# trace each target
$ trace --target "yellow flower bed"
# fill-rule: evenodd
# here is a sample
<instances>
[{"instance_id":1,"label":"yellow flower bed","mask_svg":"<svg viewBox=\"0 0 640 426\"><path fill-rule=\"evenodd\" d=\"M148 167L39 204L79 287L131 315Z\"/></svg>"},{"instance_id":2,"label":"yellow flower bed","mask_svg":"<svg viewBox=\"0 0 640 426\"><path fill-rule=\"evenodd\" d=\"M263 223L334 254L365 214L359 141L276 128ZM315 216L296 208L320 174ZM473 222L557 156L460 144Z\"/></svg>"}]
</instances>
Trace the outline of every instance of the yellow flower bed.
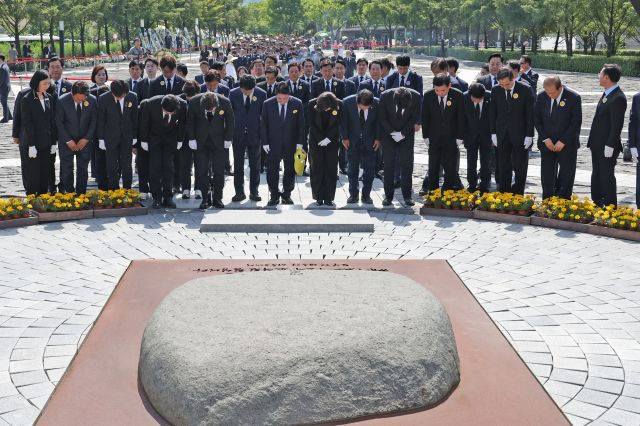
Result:
<instances>
[{"instance_id":1,"label":"yellow flower bed","mask_svg":"<svg viewBox=\"0 0 640 426\"><path fill-rule=\"evenodd\" d=\"M85 194L78 194L74 193L68 193L42 194L37 196L29 195L28 200L35 210L42 213L45 212L58 212L84 210L90 207L89 204L89 197Z\"/></svg>"},{"instance_id":2,"label":"yellow flower bed","mask_svg":"<svg viewBox=\"0 0 640 426\"><path fill-rule=\"evenodd\" d=\"M0 220L6 220L22 218L29 217L32 206L27 200L20 198L10 198L5 200L0 199Z\"/></svg>"},{"instance_id":3,"label":"yellow flower bed","mask_svg":"<svg viewBox=\"0 0 640 426\"><path fill-rule=\"evenodd\" d=\"M577 195L573 195L570 200L556 197L547 198L537 205L536 210L536 214L541 217L581 223L590 223L594 218L594 214L597 212L598 208L588 197L584 197L581 201Z\"/></svg>"},{"instance_id":4,"label":"yellow flower bed","mask_svg":"<svg viewBox=\"0 0 640 426\"><path fill-rule=\"evenodd\" d=\"M141 194L137 191L129 189L120 189L105 191L97 190L91 191L87 194L90 200L90 205L97 209L104 208L126 208L138 206L140 205L141 198Z\"/></svg>"},{"instance_id":5,"label":"yellow flower bed","mask_svg":"<svg viewBox=\"0 0 640 426\"><path fill-rule=\"evenodd\" d=\"M629 207L624 207L618 206L616 209L612 204L603 209L597 210L594 214L594 223L601 226L619 229L636 231L640 231L638 225L640 222L640 210L635 210Z\"/></svg>"},{"instance_id":6,"label":"yellow flower bed","mask_svg":"<svg viewBox=\"0 0 640 426\"><path fill-rule=\"evenodd\" d=\"M435 190L424 196L424 206L432 208L450 209L461 210L470 210L473 208L474 194L465 189L461 190L447 190L443 192L439 189Z\"/></svg>"},{"instance_id":7,"label":"yellow flower bed","mask_svg":"<svg viewBox=\"0 0 640 426\"><path fill-rule=\"evenodd\" d=\"M499 192L492 193L485 193L479 196L475 201L476 208L480 210L493 212L514 214L527 215L532 212L536 200L534 195L527 195L523 196L518 194Z\"/></svg>"}]
</instances>

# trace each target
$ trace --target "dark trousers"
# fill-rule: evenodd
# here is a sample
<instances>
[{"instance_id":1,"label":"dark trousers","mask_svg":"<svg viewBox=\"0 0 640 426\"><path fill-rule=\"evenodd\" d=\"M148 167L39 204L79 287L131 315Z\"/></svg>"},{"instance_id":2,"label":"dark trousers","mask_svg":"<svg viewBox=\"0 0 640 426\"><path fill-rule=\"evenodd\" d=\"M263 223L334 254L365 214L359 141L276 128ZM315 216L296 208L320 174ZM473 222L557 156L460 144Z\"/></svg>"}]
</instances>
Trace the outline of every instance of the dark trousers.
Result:
<instances>
[{"instance_id":1,"label":"dark trousers","mask_svg":"<svg viewBox=\"0 0 640 426\"><path fill-rule=\"evenodd\" d=\"M246 139L244 140L233 140L234 172L234 183L235 193L239 195L244 194L244 166L245 152L247 156L249 164L249 188L250 194L257 195L260 182L260 167L261 157L267 157L266 153L262 153L262 146L258 143L248 144Z\"/></svg>"},{"instance_id":2,"label":"dark trousers","mask_svg":"<svg viewBox=\"0 0 640 426\"><path fill-rule=\"evenodd\" d=\"M38 149L36 158L28 158L28 146L25 146L26 149L22 149L21 145L20 153L23 166L24 167L23 172L25 191L27 195L33 194L37 195L47 193L49 190L49 178L50 156L50 147Z\"/></svg>"},{"instance_id":3,"label":"dark trousers","mask_svg":"<svg viewBox=\"0 0 640 426\"><path fill-rule=\"evenodd\" d=\"M138 147L136 157L136 163L139 181L139 191L142 193L150 193L149 182L149 152L144 150L140 147Z\"/></svg>"},{"instance_id":4,"label":"dark trousers","mask_svg":"<svg viewBox=\"0 0 640 426\"><path fill-rule=\"evenodd\" d=\"M342 171L347 169L347 165L348 159L347 160L348 153L345 149L341 142L340 142L338 153L338 164L341 171Z\"/></svg>"},{"instance_id":5,"label":"dark trousers","mask_svg":"<svg viewBox=\"0 0 640 426\"><path fill-rule=\"evenodd\" d=\"M280 152L276 156L272 151L266 156L267 182L269 189L271 198L276 198L281 195L284 199L290 197L295 185L295 175L293 151L284 153ZM280 193L279 186L279 170L281 161L284 161L284 167L282 183L283 190Z\"/></svg>"},{"instance_id":6,"label":"dark trousers","mask_svg":"<svg viewBox=\"0 0 640 426\"><path fill-rule=\"evenodd\" d=\"M115 144L107 145L106 156L106 164L108 184L108 189L118 189L119 187L120 176L122 176L122 184L124 188L131 189L132 183L132 152L131 141L127 140L122 140Z\"/></svg>"},{"instance_id":7,"label":"dark trousers","mask_svg":"<svg viewBox=\"0 0 640 426\"><path fill-rule=\"evenodd\" d=\"M176 143L149 143L149 183L151 192L154 199L159 202L163 199L168 200L172 199L172 188L174 168L173 163L176 153Z\"/></svg>"},{"instance_id":8,"label":"dark trousers","mask_svg":"<svg viewBox=\"0 0 640 426\"><path fill-rule=\"evenodd\" d=\"M10 93L6 92L2 91L1 93L0 91L0 104L2 105L3 113L3 120L7 121L12 119L12 115L10 110L8 106L8 94Z\"/></svg>"},{"instance_id":9,"label":"dark trousers","mask_svg":"<svg viewBox=\"0 0 640 426\"><path fill-rule=\"evenodd\" d=\"M457 156L458 150L454 139L447 140L443 140L431 142L428 151L429 156L428 165L428 187L430 191L439 188L439 177L440 165L444 170L444 180L442 189L445 190L453 189L457 181Z\"/></svg>"},{"instance_id":10,"label":"dark trousers","mask_svg":"<svg viewBox=\"0 0 640 426\"><path fill-rule=\"evenodd\" d=\"M99 190L106 190L109 188L107 174L107 168L106 151L99 148L97 143L94 144L95 148L94 157L91 162L92 170L92 175L95 179Z\"/></svg>"},{"instance_id":11,"label":"dark trousers","mask_svg":"<svg viewBox=\"0 0 640 426\"><path fill-rule=\"evenodd\" d=\"M88 178L88 167L93 149L93 144L90 142L80 151L75 152L70 150L65 142L59 142L61 184L63 192L75 192L79 194L85 194L86 190ZM74 183L74 158L75 160L75 186Z\"/></svg>"},{"instance_id":12,"label":"dark trousers","mask_svg":"<svg viewBox=\"0 0 640 426\"><path fill-rule=\"evenodd\" d=\"M591 197L595 204L601 206L606 206L612 204L617 206L617 190L615 174L615 167L617 162L617 158L620 153L617 149L613 151L613 156L609 158L604 157L604 146L591 147L592 164L591 187Z\"/></svg>"},{"instance_id":13,"label":"dark trousers","mask_svg":"<svg viewBox=\"0 0 640 426\"><path fill-rule=\"evenodd\" d=\"M524 148L523 141L513 144L508 136L499 144L497 155L498 156L499 180L500 191L523 195L524 193L528 168L529 151ZM512 172L516 177L512 186Z\"/></svg>"},{"instance_id":14,"label":"dark trousers","mask_svg":"<svg viewBox=\"0 0 640 426\"><path fill-rule=\"evenodd\" d=\"M324 147L316 146L310 146L309 159L311 169L310 176L310 182L312 190L312 197L318 201L333 201L335 196L337 177L337 168L339 160L338 157L339 149L335 141Z\"/></svg>"},{"instance_id":15,"label":"dark trousers","mask_svg":"<svg viewBox=\"0 0 640 426\"><path fill-rule=\"evenodd\" d=\"M467 179L470 190L478 189L478 174L477 170L478 156L480 161L480 182L479 189L482 191L488 191L491 183L491 154L492 150L491 146L485 146L480 144L476 144L471 147L466 149L467 153Z\"/></svg>"},{"instance_id":16,"label":"dark trousers","mask_svg":"<svg viewBox=\"0 0 640 426\"><path fill-rule=\"evenodd\" d=\"M350 195L358 196L359 190L359 169L363 168L362 183L363 181L362 192L362 197L370 196L371 189L376 170L376 164L378 152L371 148L365 147L363 141L358 141L357 145L352 144L348 151L348 168L349 190Z\"/></svg>"},{"instance_id":17,"label":"dark trousers","mask_svg":"<svg viewBox=\"0 0 640 426\"><path fill-rule=\"evenodd\" d=\"M195 151L190 148L189 147L187 142L183 143L183 144L176 157L179 157L179 179L178 181L182 191L186 190L191 191L191 175L195 162ZM202 190L196 183L195 188L196 189Z\"/></svg>"},{"instance_id":18,"label":"dark trousers","mask_svg":"<svg viewBox=\"0 0 640 426\"><path fill-rule=\"evenodd\" d=\"M202 191L204 200L206 200L210 191L210 169L213 176L213 200L222 200L224 183L224 170L227 159L223 141L218 141L215 144L212 140L205 143L198 143L198 147L195 153L195 173L196 177L195 182L196 187ZM209 167L212 163L212 168Z\"/></svg>"},{"instance_id":19,"label":"dark trousers","mask_svg":"<svg viewBox=\"0 0 640 426\"><path fill-rule=\"evenodd\" d=\"M54 193L58 191L58 187L56 185L56 181L55 166L57 154L50 154L49 171L49 176L48 180L49 184L49 192ZM59 187L63 189L62 178L60 176L60 183Z\"/></svg>"},{"instance_id":20,"label":"dark trousers","mask_svg":"<svg viewBox=\"0 0 640 426\"><path fill-rule=\"evenodd\" d=\"M549 151L545 146L540 147L541 161L541 179L543 199L549 198L554 195L565 199L570 199L572 194L576 171L577 153L577 147L567 146L558 153Z\"/></svg>"},{"instance_id":21,"label":"dark trousers","mask_svg":"<svg viewBox=\"0 0 640 426\"><path fill-rule=\"evenodd\" d=\"M636 168L636 207L640 209L640 162L638 162Z\"/></svg>"},{"instance_id":22,"label":"dark trousers","mask_svg":"<svg viewBox=\"0 0 640 426\"><path fill-rule=\"evenodd\" d=\"M384 138L382 142L383 146L384 176L384 190L386 199L392 199L394 195L394 179L397 167L401 168L401 188L404 199L410 199L412 190L412 179L414 160L414 137L407 137L396 143L392 138ZM396 164L396 155L398 155L398 164Z\"/></svg>"}]
</instances>

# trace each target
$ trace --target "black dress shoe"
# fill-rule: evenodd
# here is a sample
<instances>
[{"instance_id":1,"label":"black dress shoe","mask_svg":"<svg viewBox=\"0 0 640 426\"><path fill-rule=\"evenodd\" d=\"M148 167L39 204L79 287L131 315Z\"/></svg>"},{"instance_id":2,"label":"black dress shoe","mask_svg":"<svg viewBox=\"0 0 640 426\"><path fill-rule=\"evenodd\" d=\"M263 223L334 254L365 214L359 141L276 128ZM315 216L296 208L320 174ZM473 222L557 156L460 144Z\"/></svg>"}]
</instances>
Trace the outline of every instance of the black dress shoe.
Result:
<instances>
[{"instance_id":1,"label":"black dress shoe","mask_svg":"<svg viewBox=\"0 0 640 426\"><path fill-rule=\"evenodd\" d=\"M340 174L345 175L347 175L347 170L343 168L340 168Z\"/></svg>"},{"instance_id":2,"label":"black dress shoe","mask_svg":"<svg viewBox=\"0 0 640 426\"><path fill-rule=\"evenodd\" d=\"M215 199L214 199L212 204L212 208L213 207L220 209L223 209L225 207L221 200Z\"/></svg>"},{"instance_id":3,"label":"black dress shoe","mask_svg":"<svg viewBox=\"0 0 640 426\"><path fill-rule=\"evenodd\" d=\"M383 206L388 206L392 205L392 200L388 198L385 198L382 203Z\"/></svg>"},{"instance_id":4,"label":"black dress shoe","mask_svg":"<svg viewBox=\"0 0 640 426\"><path fill-rule=\"evenodd\" d=\"M375 174L375 178L379 179L379 180L383 181L384 179L382 174L378 172L378 173Z\"/></svg>"},{"instance_id":5,"label":"black dress shoe","mask_svg":"<svg viewBox=\"0 0 640 426\"><path fill-rule=\"evenodd\" d=\"M414 206L415 204L415 202L411 199L404 199L404 201L405 205L410 206Z\"/></svg>"},{"instance_id":6,"label":"black dress shoe","mask_svg":"<svg viewBox=\"0 0 640 426\"><path fill-rule=\"evenodd\" d=\"M316 200L315 207L322 207L324 205L324 201L322 200Z\"/></svg>"},{"instance_id":7,"label":"black dress shoe","mask_svg":"<svg viewBox=\"0 0 640 426\"><path fill-rule=\"evenodd\" d=\"M324 206L331 207L331 208L335 208L336 206L334 202L333 201L325 200L324 202Z\"/></svg>"},{"instance_id":8,"label":"black dress shoe","mask_svg":"<svg viewBox=\"0 0 640 426\"><path fill-rule=\"evenodd\" d=\"M199 209L208 209L210 205L209 204L205 199L204 201L202 201L199 207Z\"/></svg>"},{"instance_id":9,"label":"black dress shoe","mask_svg":"<svg viewBox=\"0 0 640 426\"><path fill-rule=\"evenodd\" d=\"M282 200L282 204L287 205L293 205L294 203L290 197L284 197L283 195Z\"/></svg>"},{"instance_id":10,"label":"black dress shoe","mask_svg":"<svg viewBox=\"0 0 640 426\"><path fill-rule=\"evenodd\" d=\"M469 186L468 191L472 193L476 191L478 189L475 187L470 187Z\"/></svg>"},{"instance_id":11,"label":"black dress shoe","mask_svg":"<svg viewBox=\"0 0 640 426\"><path fill-rule=\"evenodd\" d=\"M309 177L310 176L309 172L305 169L303 172L303 176L305 177Z\"/></svg>"},{"instance_id":12,"label":"black dress shoe","mask_svg":"<svg viewBox=\"0 0 640 426\"><path fill-rule=\"evenodd\" d=\"M253 201L258 202L262 201L262 198L257 194L250 194L249 198Z\"/></svg>"},{"instance_id":13,"label":"black dress shoe","mask_svg":"<svg viewBox=\"0 0 640 426\"><path fill-rule=\"evenodd\" d=\"M157 200L154 199L153 203L152 204L152 209L160 209L161 207L161 202Z\"/></svg>"},{"instance_id":14,"label":"black dress shoe","mask_svg":"<svg viewBox=\"0 0 640 426\"><path fill-rule=\"evenodd\" d=\"M232 202L240 202L246 199L246 195L244 194L237 194L232 197Z\"/></svg>"},{"instance_id":15,"label":"black dress shoe","mask_svg":"<svg viewBox=\"0 0 640 426\"><path fill-rule=\"evenodd\" d=\"M268 201L267 206L275 206L279 204L279 198L272 198Z\"/></svg>"},{"instance_id":16,"label":"black dress shoe","mask_svg":"<svg viewBox=\"0 0 640 426\"><path fill-rule=\"evenodd\" d=\"M163 206L168 208L172 208L175 209L176 207L176 206L175 202L171 199L165 199L163 203Z\"/></svg>"},{"instance_id":17,"label":"black dress shoe","mask_svg":"<svg viewBox=\"0 0 640 426\"><path fill-rule=\"evenodd\" d=\"M366 196L364 195L361 197L362 203L367 204L373 204L373 201L370 196Z\"/></svg>"},{"instance_id":18,"label":"black dress shoe","mask_svg":"<svg viewBox=\"0 0 640 426\"><path fill-rule=\"evenodd\" d=\"M228 169L230 170L225 170L224 175L227 176L232 176L234 175L232 170Z\"/></svg>"},{"instance_id":19,"label":"black dress shoe","mask_svg":"<svg viewBox=\"0 0 640 426\"><path fill-rule=\"evenodd\" d=\"M352 195L347 199L347 203L349 204L353 204L358 203L358 195Z\"/></svg>"}]
</instances>

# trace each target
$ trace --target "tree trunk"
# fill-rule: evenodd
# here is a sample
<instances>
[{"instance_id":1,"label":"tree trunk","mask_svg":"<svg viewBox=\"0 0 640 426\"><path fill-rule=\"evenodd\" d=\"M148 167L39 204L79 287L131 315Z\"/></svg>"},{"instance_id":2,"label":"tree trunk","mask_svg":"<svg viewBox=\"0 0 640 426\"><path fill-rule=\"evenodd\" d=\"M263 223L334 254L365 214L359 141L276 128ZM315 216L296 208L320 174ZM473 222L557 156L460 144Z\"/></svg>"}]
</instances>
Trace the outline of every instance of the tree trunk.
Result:
<instances>
[{"instance_id":1,"label":"tree trunk","mask_svg":"<svg viewBox=\"0 0 640 426\"><path fill-rule=\"evenodd\" d=\"M476 37L474 49L477 50L479 50L479 40L481 33L481 31L480 24L478 24L476 32Z\"/></svg>"},{"instance_id":2,"label":"tree trunk","mask_svg":"<svg viewBox=\"0 0 640 426\"><path fill-rule=\"evenodd\" d=\"M75 34L73 26L72 26L70 30L71 42L71 56L76 56L75 47Z\"/></svg>"},{"instance_id":3,"label":"tree trunk","mask_svg":"<svg viewBox=\"0 0 640 426\"><path fill-rule=\"evenodd\" d=\"M100 46L101 34L101 25L97 25L96 27L97 33L97 44L98 54L99 54L101 50Z\"/></svg>"},{"instance_id":4,"label":"tree trunk","mask_svg":"<svg viewBox=\"0 0 640 426\"><path fill-rule=\"evenodd\" d=\"M507 37L506 36L506 29L503 28L503 29L501 33L501 50L502 52L506 52L506 41Z\"/></svg>"},{"instance_id":5,"label":"tree trunk","mask_svg":"<svg viewBox=\"0 0 640 426\"><path fill-rule=\"evenodd\" d=\"M82 20L80 24L80 38L81 54L82 56L86 56L85 35L85 30L86 24L84 20Z\"/></svg>"},{"instance_id":6,"label":"tree trunk","mask_svg":"<svg viewBox=\"0 0 640 426\"><path fill-rule=\"evenodd\" d=\"M19 21L15 21L14 28L13 37L14 35L14 42L16 46L16 48L20 53L20 48L19 44L20 40L19 34L20 36L19 27Z\"/></svg>"},{"instance_id":7,"label":"tree trunk","mask_svg":"<svg viewBox=\"0 0 640 426\"><path fill-rule=\"evenodd\" d=\"M471 26L467 25L465 27L465 44L464 42L465 47L469 47L470 43L470 27Z\"/></svg>"},{"instance_id":8,"label":"tree trunk","mask_svg":"<svg viewBox=\"0 0 640 426\"><path fill-rule=\"evenodd\" d=\"M557 53L558 49L559 42L561 34L561 32L559 29L556 34L556 38L554 46L554 54Z\"/></svg>"},{"instance_id":9,"label":"tree trunk","mask_svg":"<svg viewBox=\"0 0 640 426\"><path fill-rule=\"evenodd\" d=\"M484 24L483 28L484 38L484 42L485 50L488 46L487 47L488 40L488 33L486 24Z\"/></svg>"},{"instance_id":10,"label":"tree trunk","mask_svg":"<svg viewBox=\"0 0 640 426\"><path fill-rule=\"evenodd\" d=\"M515 31L514 31L511 36L511 51L514 51L515 43L516 39L516 35Z\"/></svg>"},{"instance_id":11,"label":"tree trunk","mask_svg":"<svg viewBox=\"0 0 640 426\"><path fill-rule=\"evenodd\" d=\"M51 45L54 45L54 23L53 18L50 18L49 21L49 41Z\"/></svg>"},{"instance_id":12,"label":"tree trunk","mask_svg":"<svg viewBox=\"0 0 640 426\"><path fill-rule=\"evenodd\" d=\"M566 48L567 56L571 57L572 55L573 57L573 32L573 30L565 31Z\"/></svg>"},{"instance_id":13,"label":"tree trunk","mask_svg":"<svg viewBox=\"0 0 640 426\"><path fill-rule=\"evenodd\" d=\"M106 49L106 53L109 54L111 53L110 48L110 38L108 28L108 24L106 20L106 18L104 22L105 41Z\"/></svg>"},{"instance_id":14,"label":"tree trunk","mask_svg":"<svg viewBox=\"0 0 640 426\"><path fill-rule=\"evenodd\" d=\"M41 47L41 51L44 51L44 38L43 29L41 28L40 27L39 31Z\"/></svg>"}]
</instances>

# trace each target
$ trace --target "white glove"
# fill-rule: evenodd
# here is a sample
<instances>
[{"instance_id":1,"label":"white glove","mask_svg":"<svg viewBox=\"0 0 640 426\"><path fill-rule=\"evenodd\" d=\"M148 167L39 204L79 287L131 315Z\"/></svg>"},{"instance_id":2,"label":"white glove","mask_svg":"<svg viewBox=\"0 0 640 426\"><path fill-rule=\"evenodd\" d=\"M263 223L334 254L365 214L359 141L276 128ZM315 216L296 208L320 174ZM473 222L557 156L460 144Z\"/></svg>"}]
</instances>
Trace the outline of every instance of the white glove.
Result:
<instances>
[{"instance_id":1,"label":"white glove","mask_svg":"<svg viewBox=\"0 0 640 426\"><path fill-rule=\"evenodd\" d=\"M525 149L529 149L529 148L533 143L533 138L531 137L525 137L524 141L524 145Z\"/></svg>"},{"instance_id":2,"label":"white glove","mask_svg":"<svg viewBox=\"0 0 640 426\"><path fill-rule=\"evenodd\" d=\"M141 147L144 151L148 151L149 150L148 143L146 142L141 142Z\"/></svg>"},{"instance_id":3,"label":"white glove","mask_svg":"<svg viewBox=\"0 0 640 426\"><path fill-rule=\"evenodd\" d=\"M137 140L135 137L132 141L132 145L136 145L137 144Z\"/></svg>"},{"instance_id":4,"label":"white glove","mask_svg":"<svg viewBox=\"0 0 640 426\"><path fill-rule=\"evenodd\" d=\"M457 139L456 142L457 146L460 147L463 145L463 140L459 139Z\"/></svg>"},{"instance_id":5,"label":"white glove","mask_svg":"<svg viewBox=\"0 0 640 426\"><path fill-rule=\"evenodd\" d=\"M612 147L606 146L605 145L604 152L604 156L607 158L611 158L613 155L614 150Z\"/></svg>"},{"instance_id":6,"label":"white glove","mask_svg":"<svg viewBox=\"0 0 640 426\"><path fill-rule=\"evenodd\" d=\"M107 150L106 149L105 141L101 139L99 141L99 149L103 150Z\"/></svg>"},{"instance_id":7,"label":"white glove","mask_svg":"<svg viewBox=\"0 0 640 426\"><path fill-rule=\"evenodd\" d=\"M638 160L638 148L634 147L630 148L630 149L633 159Z\"/></svg>"},{"instance_id":8,"label":"white glove","mask_svg":"<svg viewBox=\"0 0 640 426\"><path fill-rule=\"evenodd\" d=\"M35 146L30 146L29 149L28 154L29 158L36 158L37 154L37 150Z\"/></svg>"},{"instance_id":9,"label":"white glove","mask_svg":"<svg viewBox=\"0 0 640 426\"><path fill-rule=\"evenodd\" d=\"M225 149L229 149L232 145L232 141L224 141L224 147Z\"/></svg>"},{"instance_id":10,"label":"white glove","mask_svg":"<svg viewBox=\"0 0 640 426\"><path fill-rule=\"evenodd\" d=\"M318 145L323 147L326 146L331 142L328 138L325 138L319 142Z\"/></svg>"},{"instance_id":11,"label":"white glove","mask_svg":"<svg viewBox=\"0 0 640 426\"><path fill-rule=\"evenodd\" d=\"M188 144L190 149L193 150L197 150L197 141L195 140L189 140Z\"/></svg>"},{"instance_id":12,"label":"white glove","mask_svg":"<svg viewBox=\"0 0 640 426\"><path fill-rule=\"evenodd\" d=\"M177 142L177 150L180 150L183 144L182 142Z\"/></svg>"},{"instance_id":13,"label":"white glove","mask_svg":"<svg viewBox=\"0 0 640 426\"><path fill-rule=\"evenodd\" d=\"M57 152L57 145L52 145L50 150L50 154L53 155L55 155Z\"/></svg>"},{"instance_id":14,"label":"white glove","mask_svg":"<svg viewBox=\"0 0 640 426\"><path fill-rule=\"evenodd\" d=\"M429 138L425 138L427 139L424 139L425 145L428 150L430 142Z\"/></svg>"},{"instance_id":15,"label":"white glove","mask_svg":"<svg viewBox=\"0 0 640 426\"><path fill-rule=\"evenodd\" d=\"M492 134L491 137L492 144L496 147L498 146L497 134L496 136L496 134Z\"/></svg>"},{"instance_id":16,"label":"white glove","mask_svg":"<svg viewBox=\"0 0 640 426\"><path fill-rule=\"evenodd\" d=\"M270 146L268 145L264 145L263 148L264 151L268 154L270 151Z\"/></svg>"},{"instance_id":17,"label":"white glove","mask_svg":"<svg viewBox=\"0 0 640 426\"><path fill-rule=\"evenodd\" d=\"M303 148L303 145L301 144L297 144L296 146L296 150L299 150Z\"/></svg>"}]
</instances>

